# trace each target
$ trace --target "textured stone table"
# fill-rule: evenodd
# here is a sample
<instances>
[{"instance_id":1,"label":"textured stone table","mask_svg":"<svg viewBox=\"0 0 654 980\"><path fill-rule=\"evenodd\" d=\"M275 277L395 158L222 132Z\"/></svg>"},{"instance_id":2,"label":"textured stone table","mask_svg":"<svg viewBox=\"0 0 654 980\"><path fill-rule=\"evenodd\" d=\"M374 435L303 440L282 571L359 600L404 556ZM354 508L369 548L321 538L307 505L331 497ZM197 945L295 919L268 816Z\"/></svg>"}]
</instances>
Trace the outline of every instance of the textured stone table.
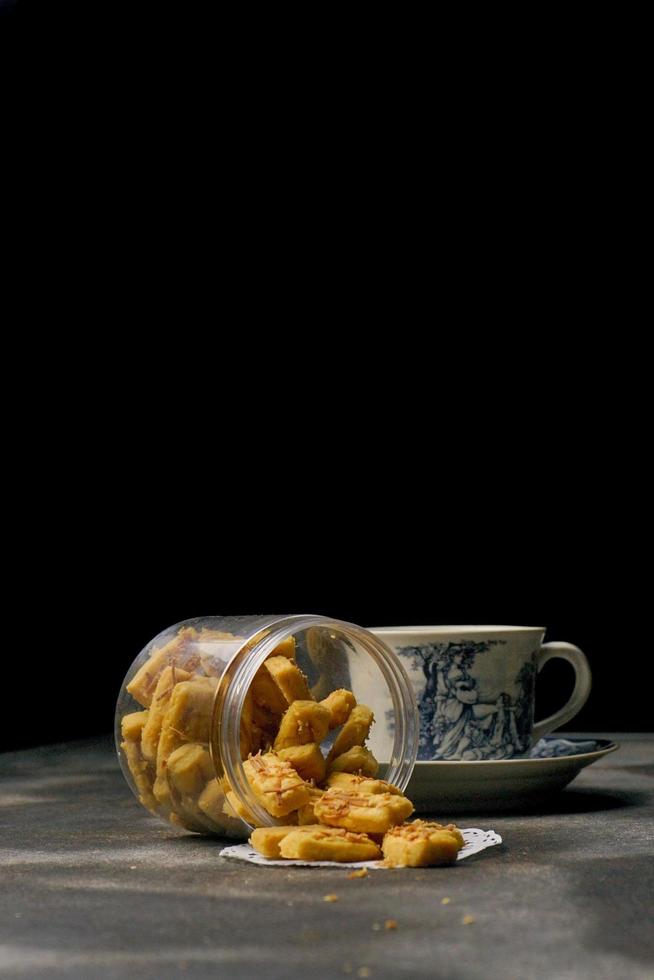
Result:
<instances>
[{"instance_id":1,"label":"textured stone table","mask_svg":"<svg viewBox=\"0 0 654 980\"><path fill-rule=\"evenodd\" d=\"M583 771L573 785L553 800L545 813L458 819L460 825L494 827L506 843L446 869L379 871L365 879L348 880L344 869L261 868L220 859L221 842L173 832L140 809L124 783L108 741L80 742L0 755L0 977L36 978L265 978L419 977L584 980L650 980L654 975L654 930L651 919L654 894L654 736L616 736L623 748ZM399 922L395 932L374 927L389 917ZM338 894L338 902L324 903L326 893ZM466 914L475 920L463 926Z\"/></svg>"}]
</instances>

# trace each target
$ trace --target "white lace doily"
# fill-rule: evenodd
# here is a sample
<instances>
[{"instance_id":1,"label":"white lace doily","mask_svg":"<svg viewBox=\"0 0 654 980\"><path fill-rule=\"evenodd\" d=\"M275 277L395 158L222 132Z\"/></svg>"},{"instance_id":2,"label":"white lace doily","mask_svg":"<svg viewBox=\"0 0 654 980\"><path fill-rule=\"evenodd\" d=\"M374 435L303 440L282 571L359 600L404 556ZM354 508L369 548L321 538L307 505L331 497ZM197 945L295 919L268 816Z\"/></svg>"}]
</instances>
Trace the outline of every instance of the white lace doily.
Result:
<instances>
[{"instance_id":1,"label":"white lace doily","mask_svg":"<svg viewBox=\"0 0 654 980\"><path fill-rule=\"evenodd\" d=\"M353 862L343 862L317 861L309 862L297 860L274 860L265 858L248 844L241 844L224 848L221 852L221 857L238 860L265 866L294 866L358 868L380 869L385 870L379 861ZM487 848L502 843L502 837L493 830L486 831L476 828L461 829L465 843L458 855L457 860L462 860Z\"/></svg>"}]
</instances>

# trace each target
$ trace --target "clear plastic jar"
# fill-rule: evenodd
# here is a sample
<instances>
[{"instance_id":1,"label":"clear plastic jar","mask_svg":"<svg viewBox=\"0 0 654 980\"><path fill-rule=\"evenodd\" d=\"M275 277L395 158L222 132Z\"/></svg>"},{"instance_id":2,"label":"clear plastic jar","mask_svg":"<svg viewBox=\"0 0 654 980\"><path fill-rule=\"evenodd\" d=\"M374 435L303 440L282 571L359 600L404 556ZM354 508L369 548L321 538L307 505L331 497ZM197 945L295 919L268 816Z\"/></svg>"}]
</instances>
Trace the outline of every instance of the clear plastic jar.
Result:
<instances>
[{"instance_id":1,"label":"clear plastic jar","mask_svg":"<svg viewBox=\"0 0 654 980\"><path fill-rule=\"evenodd\" d=\"M252 733L263 730L252 725L250 688L267 658L282 655L294 659L306 678L311 698L320 701L336 689L351 689L358 703L368 705L376 716L368 744L380 764L379 775L404 790L407 785L417 756L419 722L413 689L401 663L384 642L357 625L313 615L278 616L204 617L184 621L160 633L139 654L125 677L117 703L115 729L117 749L124 776L140 802L153 814L191 831L240 838L248 837L252 826L273 826L280 823L263 808L250 787L242 763L256 749ZM338 731L333 730L321 746L327 750Z\"/></svg>"}]
</instances>

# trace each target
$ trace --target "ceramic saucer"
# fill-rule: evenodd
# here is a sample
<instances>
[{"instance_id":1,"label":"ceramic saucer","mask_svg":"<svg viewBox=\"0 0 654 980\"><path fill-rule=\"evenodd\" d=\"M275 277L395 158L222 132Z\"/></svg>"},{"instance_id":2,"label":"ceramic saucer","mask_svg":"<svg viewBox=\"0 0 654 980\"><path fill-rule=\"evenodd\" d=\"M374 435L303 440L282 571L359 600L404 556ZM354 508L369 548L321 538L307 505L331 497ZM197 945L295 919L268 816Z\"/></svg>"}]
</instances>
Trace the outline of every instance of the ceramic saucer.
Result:
<instances>
[{"instance_id":1,"label":"ceramic saucer","mask_svg":"<svg viewBox=\"0 0 654 980\"><path fill-rule=\"evenodd\" d=\"M528 757L504 760L466 761L417 761L406 792L415 805L418 813L492 812L515 809L521 805L533 803L562 789L575 778L582 769L618 748L617 744L609 740L567 735L565 737L547 736L534 746Z\"/></svg>"}]
</instances>

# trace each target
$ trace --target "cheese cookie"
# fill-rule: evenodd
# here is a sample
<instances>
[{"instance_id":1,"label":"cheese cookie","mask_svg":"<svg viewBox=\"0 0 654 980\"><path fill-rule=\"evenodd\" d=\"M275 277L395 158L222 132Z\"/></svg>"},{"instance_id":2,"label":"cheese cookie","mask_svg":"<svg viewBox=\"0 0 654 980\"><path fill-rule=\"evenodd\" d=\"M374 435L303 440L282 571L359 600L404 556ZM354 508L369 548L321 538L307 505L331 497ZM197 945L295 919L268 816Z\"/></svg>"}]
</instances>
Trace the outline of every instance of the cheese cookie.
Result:
<instances>
[{"instance_id":1,"label":"cheese cookie","mask_svg":"<svg viewBox=\"0 0 654 980\"><path fill-rule=\"evenodd\" d=\"M464 843L463 838L459 830L453 825L444 826L434 822L418 820L393 827L384 837L382 848L386 864L395 867L422 867L454 863Z\"/></svg>"},{"instance_id":2,"label":"cheese cookie","mask_svg":"<svg viewBox=\"0 0 654 980\"><path fill-rule=\"evenodd\" d=\"M315 815L321 823L331 826L341 827L355 832L372 833L385 833L394 825L402 823L413 812L414 808L410 800L401 795L390 793L363 793L353 789L334 787L326 791L320 800L316 801L314 808Z\"/></svg>"}]
</instances>

